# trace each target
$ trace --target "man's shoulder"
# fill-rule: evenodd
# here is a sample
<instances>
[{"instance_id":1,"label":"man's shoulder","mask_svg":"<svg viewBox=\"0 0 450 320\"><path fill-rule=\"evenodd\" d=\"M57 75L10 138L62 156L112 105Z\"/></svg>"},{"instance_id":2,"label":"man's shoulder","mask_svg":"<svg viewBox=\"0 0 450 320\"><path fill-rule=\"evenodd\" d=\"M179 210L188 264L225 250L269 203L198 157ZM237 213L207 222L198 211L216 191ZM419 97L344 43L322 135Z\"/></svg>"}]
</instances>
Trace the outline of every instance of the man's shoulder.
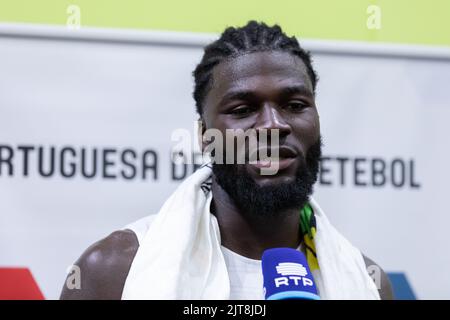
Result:
<instances>
[{"instance_id":1,"label":"man's shoulder","mask_svg":"<svg viewBox=\"0 0 450 320\"><path fill-rule=\"evenodd\" d=\"M388 277L384 270L374 261L363 254L364 261L367 269L368 274L372 277L377 287L379 293L382 300L393 300L394 298L392 286Z\"/></svg>"},{"instance_id":2,"label":"man's shoulder","mask_svg":"<svg viewBox=\"0 0 450 320\"><path fill-rule=\"evenodd\" d=\"M61 299L120 299L122 294L123 288L134 257L139 247L139 243L135 233L130 230L122 230L111 233L110 235L88 247L74 265L78 267L81 287L70 289L65 282L61 295Z\"/></svg>"}]
</instances>

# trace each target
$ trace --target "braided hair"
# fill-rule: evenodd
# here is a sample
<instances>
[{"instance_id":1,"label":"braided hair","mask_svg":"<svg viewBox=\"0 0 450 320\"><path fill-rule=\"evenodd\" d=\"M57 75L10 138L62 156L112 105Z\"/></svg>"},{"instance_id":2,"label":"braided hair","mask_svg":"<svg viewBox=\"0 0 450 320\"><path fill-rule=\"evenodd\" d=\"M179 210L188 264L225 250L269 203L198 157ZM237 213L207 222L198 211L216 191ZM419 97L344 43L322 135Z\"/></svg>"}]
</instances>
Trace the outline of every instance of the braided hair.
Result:
<instances>
[{"instance_id":1,"label":"braided hair","mask_svg":"<svg viewBox=\"0 0 450 320\"><path fill-rule=\"evenodd\" d=\"M287 52L300 58L306 66L308 74L312 83L314 94L316 87L318 77L312 66L310 53L301 48L296 38L287 36L278 25L270 27L263 22L259 23L253 20L247 23L244 27L235 28L230 26L222 33L219 39L205 47L203 56L201 61L197 66L193 73L195 81L195 86L193 96L196 103L196 109L200 117L203 113L203 106L204 100L208 92L212 87L212 76L213 68L226 59L234 58L241 55L249 53L265 51L280 51Z\"/></svg>"}]
</instances>

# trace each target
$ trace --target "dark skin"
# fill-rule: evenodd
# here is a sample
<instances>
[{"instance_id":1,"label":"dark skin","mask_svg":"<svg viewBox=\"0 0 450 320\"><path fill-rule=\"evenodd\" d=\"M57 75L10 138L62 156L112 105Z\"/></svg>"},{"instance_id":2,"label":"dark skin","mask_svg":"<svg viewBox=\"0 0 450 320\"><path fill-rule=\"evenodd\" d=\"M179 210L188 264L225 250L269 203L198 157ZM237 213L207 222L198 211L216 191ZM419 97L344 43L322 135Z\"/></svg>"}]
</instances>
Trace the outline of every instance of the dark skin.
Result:
<instances>
[{"instance_id":1,"label":"dark skin","mask_svg":"<svg viewBox=\"0 0 450 320\"><path fill-rule=\"evenodd\" d=\"M302 157L304 158L309 147L316 142L320 134L320 125L311 82L307 74L305 64L298 58L285 52L258 52L240 56L223 62L213 70L213 86L206 97L202 119L204 129L215 128L225 133L225 129L278 129L280 134L280 145L289 146L296 154L296 159L291 165L272 176L261 176L256 168L249 164L241 165L239 170L246 170L259 185L277 184L291 181L294 177ZM227 193L213 178L212 190L213 194L212 211L217 218L221 234L222 245L241 255L254 259L261 259L262 253L266 248L281 247L297 248L301 240L298 230L299 222L298 209L293 209L273 215L269 220L256 218L252 219L242 214ZM77 290L64 287L61 294L61 299L120 299L128 272L139 245L135 234L129 230L115 232L88 248L75 264L81 268L81 289ZM382 299L393 299L391 286L386 274L382 270L380 295ZM366 266L376 265L373 261L364 256Z\"/></svg>"},{"instance_id":2,"label":"dark skin","mask_svg":"<svg viewBox=\"0 0 450 320\"><path fill-rule=\"evenodd\" d=\"M261 175L259 169L249 164L240 165L240 170L245 171L261 186L292 182L300 164L300 158L305 158L306 152L319 138L320 132L319 116L315 105L312 85L303 62L294 56L284 52L262 52L243 55L220 64L213 70L214 85L205 99L203 119L205 129L216 128L224 134L226 129L254 129L279 130L279 146L288 146L296 152L297 156L294 163L287 168L279 171L276 175ZM213 180L212 188L214 197L215 214L218 220L222 237L222 245L241 255L259 260L264 250L275 247L288 247L297 248L301 239L298 231L299 221L298 207L276 214L270 219L252 219L246 218L225 191Z\"/></svg>"}]
</instances>

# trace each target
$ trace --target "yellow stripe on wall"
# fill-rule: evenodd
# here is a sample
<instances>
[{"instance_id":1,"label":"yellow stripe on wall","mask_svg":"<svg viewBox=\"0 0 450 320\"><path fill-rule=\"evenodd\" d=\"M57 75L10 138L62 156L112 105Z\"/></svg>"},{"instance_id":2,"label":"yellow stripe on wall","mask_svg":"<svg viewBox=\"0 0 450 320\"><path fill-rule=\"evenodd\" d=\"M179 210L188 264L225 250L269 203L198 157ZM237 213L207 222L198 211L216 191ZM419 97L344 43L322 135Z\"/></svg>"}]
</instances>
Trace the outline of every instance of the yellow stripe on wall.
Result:
<instances>
[{"instance_id":1,"label":"yellow stripe on wall","mask_svg":"<svg viewBox=\"0 0 450 320\"><path fill-rule=\"evenodd\" d=\"M0 22L9 22L66 25L69 16L67 9L69 5L79 6L81 26L162 30L219 33L227 26L241 25L251 19L261 20L271 24L278 23L289 34L305 38L363 41L419 44L450 46L450 0L285 0L270 1L262 0L168 0L162 1L143 0L0 0ZM367 21L374 15L366 12L370 5L375 5L379 10L380 24L371 30L367 26Z\"/></svg>"}]
</instances>

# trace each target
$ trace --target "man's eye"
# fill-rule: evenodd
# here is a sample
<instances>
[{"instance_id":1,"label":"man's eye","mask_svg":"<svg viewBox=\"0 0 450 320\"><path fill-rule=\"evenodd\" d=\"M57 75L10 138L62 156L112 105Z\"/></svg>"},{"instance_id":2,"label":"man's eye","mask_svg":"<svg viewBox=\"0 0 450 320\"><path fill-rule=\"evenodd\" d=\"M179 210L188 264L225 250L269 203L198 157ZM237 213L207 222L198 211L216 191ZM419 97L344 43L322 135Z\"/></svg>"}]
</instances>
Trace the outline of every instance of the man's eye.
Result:
<instances>
[{"instance_id":1,"label":"man's eye","mask_svg":"<svg viewBox=\"0 0 450 320\"><path fill-rule=\"evenodd\" d=\"M234 115L241 116L249 114L254 110L248 106L240 106L240 107L233 109L230 113Z\"/></svg>"},{"instance_id":2,"label":"man's eye","mask_svg":"<svg viewBox=\"0 0 450 320\"><path fill-rule=\"evenodd\" d=\"M292 101L288 103L286 108L289 110L294 111L300 111L307 107L308 107L308 105L302 102L296 101Z\"/></svg>"}]
</instances>

